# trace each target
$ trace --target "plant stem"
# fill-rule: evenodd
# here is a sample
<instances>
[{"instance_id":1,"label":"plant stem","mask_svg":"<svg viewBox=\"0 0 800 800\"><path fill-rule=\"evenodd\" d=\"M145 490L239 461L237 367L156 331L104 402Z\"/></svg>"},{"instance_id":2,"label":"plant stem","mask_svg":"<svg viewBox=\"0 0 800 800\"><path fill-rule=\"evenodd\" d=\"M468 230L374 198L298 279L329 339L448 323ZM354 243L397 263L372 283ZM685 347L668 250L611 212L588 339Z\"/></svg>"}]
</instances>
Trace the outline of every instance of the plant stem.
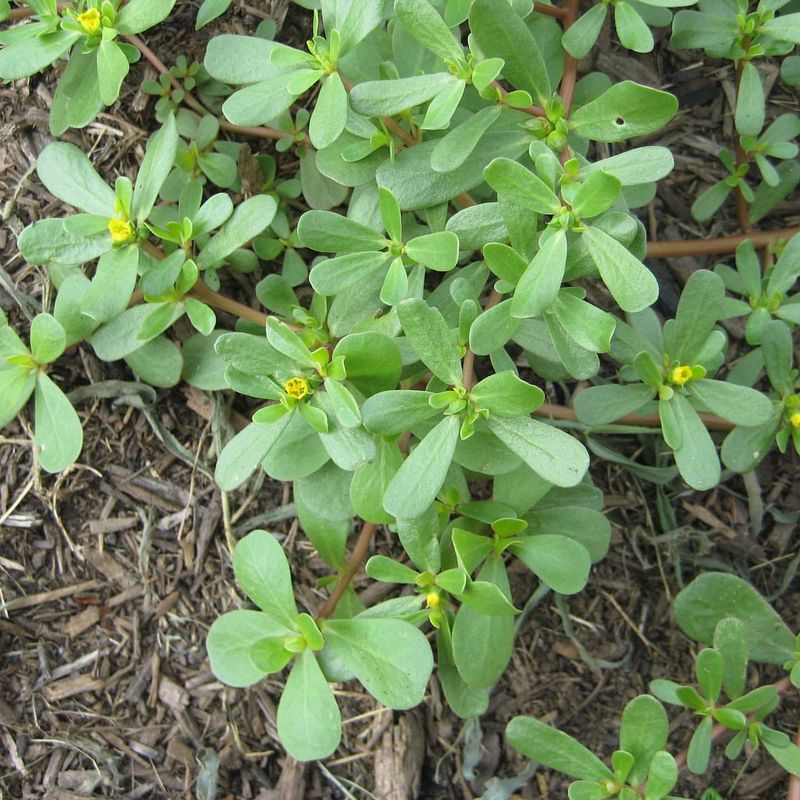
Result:
<instances>
[{"instance_id":1,"label":"plant stem","mask_svg":"<svg viewBox=\"0 0 800 800\"><path fill-rule=\"evenodd\" d=\"M550 5L540 2L534 2L534 10L539 13L559 19L563 19L567 13L565 9L557 6Z\"/></svg>"},{"instance_id":2,"label":"plant stem","mask_svg":"<svg viewBox=\"0 0 800 800\"><path fill-rule=\"evenodd\" d=\"M577 79L577 60L569 53L565 52L564 61L564 68L560 90L560 95L565 107L564 115L568 118L571 111ZM562 19L564 31L568 30L578 17L580 0L567 0Z\"/></svg>"},{"instance_id":3,"label":"plant stem","mask_svg":"<svg viewBox=\"0 0 800 800\"><path fill-rule=\"evenodd\" d=\"M579 422L577 415L572 407L548 403L544 403L533 412L538 416L566 421ZM657 414L646 415L628 414L609 424L648 427L660 427L660 420ZM734 425L726 420L708 413L699 413L700 417L709 430L728 431L733 429Z\"/></svg>"},{"instance_id":4,"label":"plant stem","mask_svg":"<svg viewBox=\"0 0 800 800\"><path fill-rule=\"evenodd\" d=\"M345 591L367 558L371 542L377 530L377 525L365 522L362 527L352 552L336 586L318 612L316 617L317 621L326 619L331 616Z\"/></svg>"},{"instance_id":5,"label":"plant stem","mask_svg":"<svg viewBox=\"0 0 800 800\"><path fill-rule=\"evenodd\" d=\"M647 256L653 258L661 258L732 253L741 242L749 240L757 247L768 245L782 239L788 239L800 232L800 227L796 227L769 231L751 231L746 234L708 239L702 239L671 241L649 241L647 245Z\"/></svg>"}]
</instances>

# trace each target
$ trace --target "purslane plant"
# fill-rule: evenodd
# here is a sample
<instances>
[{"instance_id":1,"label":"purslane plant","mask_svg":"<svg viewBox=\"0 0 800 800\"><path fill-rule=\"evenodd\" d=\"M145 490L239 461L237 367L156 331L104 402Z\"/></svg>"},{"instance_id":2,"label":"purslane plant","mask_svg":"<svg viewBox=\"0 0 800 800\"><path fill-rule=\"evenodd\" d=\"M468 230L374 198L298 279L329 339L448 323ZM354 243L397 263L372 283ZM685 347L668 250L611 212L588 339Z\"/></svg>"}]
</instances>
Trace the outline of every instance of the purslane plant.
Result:
<instances>
[{"instance_id":1,"label":"purslane plant","mask_svg":"<svg viewBox=\"0 0 800 800\"><path fill-rule=\"evenodd\" d=\"M123 5L113 0L82 0L65 8L59 6L56 0L35 0L28 5L35 11L35 20L0 32L0 79L13 80L29 76L44 70L69 52L69 59L53 98L50 114L50 128L53 135L60 135L69 128L83 128L91 122L104 106L112 105L119 97L120 88L128 73L130 64L140 59L139 51L129 43L119 40L120 36L138 34L163 21L172 10L175 0L131 0Z\"/></svg>"},{"instance_id":2,"label":"purslane plant","mask_svg":"<svg viewBox=\"0 0 800 800\"><path fill-rule=\"evenodd\" d=\"M800 748L784 733L768 726L763 720L776 711L788 686L800 686L800 636L795 637L773 608L749 583L731 574L709 572L698 577L677 595L674 606L675 619L686 634L694 640L711 645L697 652L695 663L697 686L681 685L664 678L650 682L651 695L639 695L628 703L621 716L620 747L612 756L610 770L597 756L569 735L530 717L517 717L508 724L505 735L510 745L535 762L578 779L569 785L569 800L604 800L615 796L622 800L670 798L682 763L694 774L703 774L708 770L713 741L726 734L730 737L723 752L730 761L761 747L788 772L800 777ZM700 720L685 751L676 759L665 750L669 729L667 713L660 701L690 710ZM748 663L752 661L778 664L789 672L788 679L748 688Z\"/></svg>"},{"instance_id":3,"label":"purslane plant","mask_svg":"<svg viewBox=\"0 0 800 800\"><path fill-rule=\"evenodd\" d=\"M669 149L655 145L621 149L622 142L659 131L677 112L677 100L665 91L592 73L576 81L576 43L605 11L601 3L573 26L570 10L526 1L321 0L305 52L263 36L217 36L208 47L204 65L213 84L205 103L227 95L221 121L198 101L178 111L197 74L185 64L155 86L162 128L151 138L134 184L123 176L109 187L78 148L57 141L41 152L36 173L49 192L81 213L32 223L18 238L23 258L46 267L57 292L54 306L34 319L28 348L5 321L0 329L0 422L7 424L35 393L35 458L46 471L65 470L81 453L80 417L49 375L65 347L86 343L102 361L124 360L141 380L164 388L183 380L207 392L225 392L249 416L216 456L215 479L226 493L268 475L291 484L299 524L333 573L319 582L330 593L316 616L297 611L285 556L273 534L255 530L233 551L235 578L259 610L232 610L213 625L207 643L213 671L231 686L247 686L292 664L277 716L283 746L298 759L326 757L339 745L340 716L328 682L358 679L378 701L398 709L420 702L434 664L423 630L434 628L437 673L451 708L462 717L480 716L512 655L519 612L532 593L513 598L507 569L517 558L535 577L537 592L578 593L609 548L610 532L583 442L551 421L540 382L595 382L575 397L580 432L597 432L629 413L654 411L683 478L695 489L713 488L722 476L709 418L730 430L721 452L730 469L750 471L772 446L800 441L800 403L791 351L797 241L786 244L773 268L762 275L746 244L737 252L737 270L697 271L688 282L674 318L663 324L652 308L659 286L646 264L645 227L632 211L648 203L674 163ZM668 797L677 777L675 763L665 751L664 710L654 698L629 705L612 768L580 756L574 797ZM793 123L780 117L764 134L752 124L738 131L769 185L771 157L792 160ZM625 46L650 47L641 19L657 24L664 4L615 3L616 26ZM233 125L251 126L297 157L297 173L284 173L279 162L219 135ZM35 53L66 36L76 8L14 29L6 36L36 38ZM217 293L228 271L261 271L272 262L254 292L266 312ZM725 375L727 339L718 323L748 313L746 343L760 347ZM383 603L365 609L350 583L364 562L370 578L407 588ZM116 48L116 33L136 33L123 15L146 0L134 0L101 18L99 38ZM99 59L101 43L77 34L51 61L73 47L72 60ZM397 536L397 548L366 559L378 525ZM685 46L686 17L675 17L676 44ZM655 733L637 750L634 744L649 719ZM22 53L10 43L0 54L0 66ZM765 42L776 26L764 19L756 34ZM201 23L226 5L206 2ZM620 364L616 383L600 359ZM355 527L359 535L348 559L348 540ZM174 324L185 315L197 333ZM226 189L243 193L236 207Z\"/></svg>"}]
</instances>

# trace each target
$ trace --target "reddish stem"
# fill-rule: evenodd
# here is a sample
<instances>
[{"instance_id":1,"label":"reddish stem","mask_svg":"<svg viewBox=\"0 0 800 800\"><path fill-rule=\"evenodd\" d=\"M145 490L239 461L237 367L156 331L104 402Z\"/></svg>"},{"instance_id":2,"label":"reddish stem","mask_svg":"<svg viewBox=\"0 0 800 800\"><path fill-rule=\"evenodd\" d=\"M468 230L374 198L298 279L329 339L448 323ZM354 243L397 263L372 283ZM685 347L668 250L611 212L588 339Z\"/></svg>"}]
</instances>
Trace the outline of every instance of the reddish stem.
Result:
<instances>
[{"instance_id":1,"label":"reddish stem","mask_svg":"<svg viewBox=\"0 0 800 800\"><path fill-rule=\"evenodd\" d=\"M371 542L377 530L377 525L365 522L362 528L353 550L335 588L317 613L317 620L324 620L331 616L345 591L367 558Z\"/></svg>"},{"instance_id":2,"label":"reddish stem","mask_svg":"<svg viewBox=\"0 0 800 800\"><path fill-rule=\"evenodd\" d=\"M768 245L782 239L789 239L800 232L800 227L768 231L752 231L746 234L708 239L703 239L672 241L649 241L647 247L647 256L653 258L664 258L700 255L710 255L732 253L741 242L749 239L757 247Z\"/></svg>"},{"instance_id":3,"label":"reddish stem","mask_svg":"<svg viewBox=\"0 0 800 800\"><path fill-rule=\"evenodd\" d=\"M566 15L566 10L563 8L539 2L534 2L534 10L539 13L559 19L563 19Z\"/></svg>"}]
</instances>

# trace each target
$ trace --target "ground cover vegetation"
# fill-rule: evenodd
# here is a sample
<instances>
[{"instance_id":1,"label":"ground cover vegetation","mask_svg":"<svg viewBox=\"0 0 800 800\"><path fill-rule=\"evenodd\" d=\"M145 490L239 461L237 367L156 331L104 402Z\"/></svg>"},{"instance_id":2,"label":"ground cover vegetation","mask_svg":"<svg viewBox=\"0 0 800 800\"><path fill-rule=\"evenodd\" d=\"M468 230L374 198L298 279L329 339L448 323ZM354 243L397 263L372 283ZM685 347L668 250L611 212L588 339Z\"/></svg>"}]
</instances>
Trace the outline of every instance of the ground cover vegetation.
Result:
<instances>
[{"instance_id":1,"label":"ground cover vegetation","mask_svg":"<svg viewBox=\"0 0 800 800\"><path fill-rule=\"evenodd\" d=\"M266 475L291 484L299 525L331 572L318 583L328 596L320 608L299 611L290 564L275 533L258 529L229 544L236 582L247 599L215 620L205 641L212 671L228 686L247 687L287 670L276 718L279 742L295 760L325 759L340 745L342 718L332 685L358 681L380 704L402 711L422 703L434 668L450 710L463 719L480 718L512 657L517 630L549 593L562 610L614 545L589 463L605 459L658 486L681 481L699 493L742 479L752 492L755 471L767 457L800 454L800 388L793 336L800 321L800 237L794 230L753 230L799 183L796 114L768 115L764 65L778 64L784 85L800 85L800 15L793 0L630 0L557 6L524 0L304 0L314 32L304 48L281 43L268 19L249 35L223 34L210 40L202 65L182 58L169 70L139 35L169 18L175 0L30 1L27 6L0 6L10 24L0 32L0 78L13 82L51 68L61 71L48 120L53 137L85 127L117 100L131 65L144 57L161 75L141 87L156 98L156 129L135 175L105 182L81 148L57 138L39 154L36 173L44 187L76 213L35 221L17 237L25 262L46 267L53 299L32 319L27 337L0 318L0 426L30 414L35 464L47 474L69 469L81 455L84 427L72 401L49 373L65 352L89 347L100 361L124 361L143 384L225 393L245 417L217 453L214 480L228 494ZM566 733L532 717L518 716L507 725L507 742L531 761L569 775L571 800L667 798L680 796L680 768L706 773L715 741L728 733L725 757L745 761L762 749L787 772L793 799L800 793L800 747L767 720L800 684L800 646L795 619L782 619L750 583L716 568L694 578L674 599L675 620L697 650L695 686L659 678L625 706L611 766ZM690 211L699 223L734 205L741 235L651 246L639 215L675 164L670 147L651 143L679 109L673 93L579 69L610 15L620 46L639 54L654 50L654 30L671 28L670 48L699 50L734 67L733 139L718 151L726 177L699 192ZM646 256L716 253L728 254L718 265L691 273L670 320L655 313L660 286ZM668 741L671 708L687 708L698 722L686 752ZM221 293L227 275L259 272L254 305ZM371 580L394 586L387 599L365 606L351 585L362 566ZM513 603L509 572L519 562L529 573L525 605ZM203 0L195 22L200 29L226 12L231 2ZM752 686L748 663L776 664L785 677ZM570 386L571 407L546 402L542 386ZM377 530L388 529L400 549L372 552ZM247 138L274 141L274 155L251 156ZM642 443L634 457L616 448L621 435ZM294 174L277 169L282 153L294 157ZM743 333L732 350L730 323Z\"/></svg>"}]
</instances>

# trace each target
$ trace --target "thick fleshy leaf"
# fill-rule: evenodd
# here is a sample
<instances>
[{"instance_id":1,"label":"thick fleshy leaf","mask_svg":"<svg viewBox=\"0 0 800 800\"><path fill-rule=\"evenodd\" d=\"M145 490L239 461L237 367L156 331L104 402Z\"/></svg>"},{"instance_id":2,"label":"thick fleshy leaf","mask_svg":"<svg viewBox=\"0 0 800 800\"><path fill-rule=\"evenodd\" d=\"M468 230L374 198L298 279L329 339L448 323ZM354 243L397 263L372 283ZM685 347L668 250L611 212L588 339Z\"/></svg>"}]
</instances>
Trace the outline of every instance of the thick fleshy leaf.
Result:
<instances>
[{"instance_id":1,"label":"thick fleshy leaf","mask_svg":"<svg viewBox=\"0 0 800 800\"><path fill-rule=\"evenodd\" d=\"M53 142L42 151L37 160L37 174L47 189L59 199L85 212L110 217L114 212L115 195L113 191L98 174L85 154L74 145L63 142Z\"/></svg>"},{"instance_id":2,"label":"thick fleshy leaf","mask_svg":"<svg viewBox=\"0 0 800 800\"><path fill-rule=\"evenodd\" d=\"M751 584L734 575L709 572L694 579L676 598L673 610L677 621L684 633L697 641L712 644L718 623L729 616L739 619L745 627L747 638L747 652L750 659L772 663L783 663L791 659L796 639L781 618Z\"/></svg>"},{"instance_id":3,"label":"thick fleshy leaf","mask_svg":"<svg viewBox=\"0 0 800 800\"><path fill-rule=\"evenodd\" d=\"M178 134L174 116L170 113L161 128L152 136L147 145L144 158L138 171L133 193L132 208L132 215L140 224L148 217L158 197L159 191L173 167L178 144Z\"/></svg>"},{"instance_id":4,"label":"thick fleshy leaf","mask_svg":"<svg viewBox=\"0 0 800 800\"><path fill-rule=\"evenodd\" d=\"M561 203L552 190L539 178L521 164L508 158L501 157L493 160L484 171L484 177L489 184L499 195L503 195L514 203L523 207L542 214L555 214L561 207Z\"/></svg>"},{"instance_id":5,"label":"thick fleshy leaf","mask_svg":"<svg viewBox=\"0 0 800 800\"><path fill-rule=\"evenodd\" d=\"M461 362L454 334L448 326L442 314L437 308L429 306L424 300L415 298L403 301L397 307L397 312L404 331L410 343L422 362L441 380L448 385L459 385L463 376Z\"/></svg>"},{"instance_id":6,"label":"thick fleshy leaf","mask_svg":"<svg viewBox=\"0 0 800 800\"><path fill-rule=\"evenodd\" d=\"M567 245L566 234L562 229L547 238L529 264L518 282L511 304L512 317L518 318L537 317L544 313L557 298L564 275L567 256Z\"/></svg>"},{"instance_id":7,"label":"thick fleshy leaf","mask_svg":"<svg viewBox=\"0 0 800 800\"><path fill-rule=\"evenodd\" d=\"M384 499L384 507L387 512L398 518L413 518L422 515L434 501L446 478L458 440L460 421L457 416L447 416L442 419L421 441L408 457L388 485Z\"/></svg>"},{"instance_id":8,"label":"thick fleshy leaf","mask_svg":"<svg viewBox=\"0 0 800 800\"><path fill-rule=\"evenodd\" d=\"M91 285L81 303L81 312L99 323L106 322L122 313L128 306L136 283L139 260L139 251L136 245L129 245L119 248L112 248L101 256Z\"/></svg>"},{"instance_id":9,"label":"thick fleshy leaf","mask_svg":"<svg viewBox=\"0 0 800 800\"><path fill-rule=\"evenodd\" d=\"M374 697L389 708L404 709L418 705L422 700L433 666L433 657L425 635L414 626L397 619L356 619L332 620L325 623L323 633L327 645L335 656L347 666L370 693Z\"/></svg>"},{"instance_id":10,"label":"thick fleshy leaf","mask_svg":"<svg viewBox=\"0 0 800 800\"><path fill-rule=\"evenodd\" d=\"M277 709L277 729L281 742L292 757L300 761L308 761L325 758L335 752L341 738L341 715L332 691L325 678L314 654L309 650L305 650L298 657L287 680Z\"/></svg>"},{"instance_id":11,"label":"thick fleshy leaf","mask_svg":"<svg viewBox=\"0 0 800 800\"><path fill-rule=\"evenodd\" d=\"M744 426L756 426L766 423L773 414L773 403L769 398L757 390L719 380L703 379L687 385L689 392L702 403L711 412L737 425Z\"/></svg>"},{"instance_id":12,"label":"thick fleshy leaf","mask_svg":"<svg viewBox=\"0 0 800 800\"><path fill-rule=\"evenodd\" d=\"M242 485L259 466L288 424L291 414L287 413L271 423L251 423L230 440L220 454L215 469L215 479L219 487L224 491L231 491Z\"/></svg>"},{"instance_id":13,"label":"thick fleshy leaf","mask_svg":"<svg viewBox=\"0 0 800 800\"><path fill-rule=\"evenodd\" d=\"M350 100L353 110L360 114L370 117L392 116L425 103L447 88L457 80L450 72L414 76L387 81L366 81L355 86L350 93Z\"/></svg>"},{"instance_id":14,"label":"thick fleshy leaf","mask_svg":"<svg viewBox=\"0 0 800 800\"><path fill-rule=\"evenodd\" d=\"M659 701L649 695L640 695L627 703L623 711L620 729L620 748L633 756L634 762L628 780L641 782L647 774L651 760L657 752L663 750L666 745L669 728L669 721L665 710Z\"/></svg>"},{"instance_id":15,"label":"thick fleshy leaf","mask_svg":"<svg viewBox=\"0 0 800 800\"><path fill-rule=\"evenodd\" d=\"M344 129L347 116L348 107L347 92L338 73L334 72L322 80L320 90L309 125L309 135L313 144L318 150L330 145L339 137Z\"/></svg>"},{"instance_id":16,"label":"thick fleshy leaf","mask_svg":"<svg viewBox=\"0 0 800 800\"><path fill-rule=\"evenodd\" d=\"M137 34L152 27L167 18L175 3L175 0L132 0L124 5L116 17L115 26L121 34Z\"/></svg>"},{"instance_id":17,"label":"thick fleshy leaf","mask_svg":"<svg viewBox=\"0 0 800 800\"><path fill-rule=\"evenodd\" d=\"M514 718L506 728L506 739L511 746L528 758L542 765L576 778L587 780L608 781L614 779L613 773L589 750L572 737L533 718L520 716Z\"/></svg>"},{"instance_id":18,"label":"thick fleshy leaf","mask_svg":"<svg viewBox=\"0 0 800 800\"><path fill-rule=\"evenodd\" d=\"M104 105L112 105L118 98L121 85L129 71L129 63L124 53L116 42L110 40L101 42L97 50L97 60L98 82L101 99Z\"/></svg>"},{"instance_id":19,"label":"thick fleshy leaf","mask_svg":"<svg viewBox=\"0 0 800 800\"><path fill-rule=\"evenodd\" d=\"M237 581L250 599L266 613L291 630L295 624L298 612L295 602L288 562L282 546L273 535L263 530L254 530L238 542L234 551L233 564Z\"/></svg>"},{"instance_id":20,"label":"thick fleshy leaf","mask_svg":"<svg viewBox=\"0 0 800 800\"><path fill-rule=\"evenodd\" d=\"M35 443L37 447L39 463L48 472L58 472L73 464L80 454L83 443L83 433L80 419L68 398L46 373L40 372L36 378L35 397Z\"/></svg>"},{"instance_id":21,"label":"thick fleshy leaf","mask_svg":"<svg viewBox=\"0 0 800 800\"><path fill-rule=\"evenodd\" d=\"M558 593L567 595L577 593L585 587L591 565L591 561L588 551L578 542L563 536L548 534L534 536L523 536L508 548L545 584Z\"/></svg>"},{"instance_id":22,"label":"thick fleshy leaf","mask_svg":"<svg viewBox=\"0 0 800 800\"><path fill-rule=\"evenodd\" d=\"M495 417L488 420L489 428L505 446L525 461L532 470L555 486L570 487L580 483L588 467L589 459L588 454L582 444L572 436L548 424L534 420L529 417L507 418Z\"/></svg>"},{"instance_id":23,"label":"thick fleshy leaf","mask_svg":"<svg viewBox=\"0 0 800 800\"><path fill-rule=\"evenodd\" d=\"M633 312L640 311L654 303L658 296L658 284L652 272L622 244L598 227L588 227L583 234L583 240L602 279L617 302L624 311Z\"/></svg>"},{"instance_id":24,"label":"thick fleshy leaf","mask_svg":"<svg viewBox=\"0 0 800 800\"><path fill-rule=\"evenodd\" d=\"M671 408L680 438L680 445L674 449L675 460L681 475L691 487L701 491L710 489L718 484L720 476L720 466L715 445L705 425L694 408L682 394L676 392L668 402L668 406Z\"/></svg>"},{"instance_id":25,"label":"thick fleshy leaf","mask_svg":"<svg viewBox=\"0 0 800 800\"><path fill-rule=\"evenodd\" d=\"M253 664L249 656L251 648L258 642L266 638L283 637L292 635L292 630L285 627L269 616L259 611L249 610L235 610L224 614L213 623L206 638L206 646L212 671L218 679L230 686L243 687L252 685L263 679L265 673Z\"/></svg>"}]
</instances>

